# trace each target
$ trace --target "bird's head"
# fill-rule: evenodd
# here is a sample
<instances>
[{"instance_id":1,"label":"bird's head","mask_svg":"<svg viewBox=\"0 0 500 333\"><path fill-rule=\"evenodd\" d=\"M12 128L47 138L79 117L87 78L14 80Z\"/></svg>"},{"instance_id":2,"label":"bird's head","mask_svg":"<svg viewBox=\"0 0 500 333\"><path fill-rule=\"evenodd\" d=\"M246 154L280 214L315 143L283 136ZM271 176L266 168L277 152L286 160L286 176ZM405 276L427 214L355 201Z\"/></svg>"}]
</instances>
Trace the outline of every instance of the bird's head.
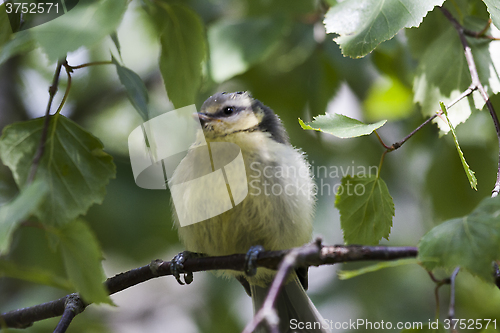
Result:
<instances>
[{"instance_id":1,"label":"bird's head","mask_svg":"<svg viewBox=\"0 0 500 333\"><path fill-rule=\"evenodd\" d=\"M202 105L201 110L198 114L205 136L207 140L215 140L232 141L232 136L237 135L243 135L255 132L261 132L278 142L285 144L289 142L288 136L279 118L271 109L252 97L248 92L236 92L230 93L222 92L209 97Z\"/></svg>"}]
</instances>

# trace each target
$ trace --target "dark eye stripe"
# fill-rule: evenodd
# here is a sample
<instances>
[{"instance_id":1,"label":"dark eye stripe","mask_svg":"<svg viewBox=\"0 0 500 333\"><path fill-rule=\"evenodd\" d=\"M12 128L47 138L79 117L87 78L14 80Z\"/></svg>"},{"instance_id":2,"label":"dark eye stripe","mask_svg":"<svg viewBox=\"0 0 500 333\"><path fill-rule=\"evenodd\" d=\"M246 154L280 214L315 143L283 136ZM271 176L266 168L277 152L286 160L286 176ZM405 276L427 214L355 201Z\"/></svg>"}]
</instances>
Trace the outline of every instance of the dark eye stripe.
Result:
<instances>
[{"instance_id":1,"label":"dark eye stripe","mask_svg":"<svg viewBox=\"0 0 500 333\"><path fill-rule=\"evenodd\" d=\"M218 117L221 118L225 117L229 117L238 113L244 110L246 108L242 107L238 107L230 105L220 108L218 112L214 114L214 117Z\"/></svg>"}]
</instances>

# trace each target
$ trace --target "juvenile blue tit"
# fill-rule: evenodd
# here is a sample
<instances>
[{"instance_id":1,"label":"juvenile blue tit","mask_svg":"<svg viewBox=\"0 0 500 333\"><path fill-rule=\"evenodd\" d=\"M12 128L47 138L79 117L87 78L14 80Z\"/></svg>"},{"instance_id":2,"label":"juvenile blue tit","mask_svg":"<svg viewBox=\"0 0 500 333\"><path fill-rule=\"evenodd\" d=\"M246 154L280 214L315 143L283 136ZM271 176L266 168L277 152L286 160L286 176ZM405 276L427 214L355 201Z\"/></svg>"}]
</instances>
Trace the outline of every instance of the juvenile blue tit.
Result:
<instances>
[{"instance_id":1,"label":"juvenile blue tit","mask_svg":"<svg viewBox=\"0 0 500 333\"><path fill-rule=\"evenodd\" d=\"M310 166L302 152L291 145L286 131L277 115L269 108L246 92L223 93L214 94L204 102L198 115L203 129L203 135L207 143L228 142L236 144L240 148L244 162L248 186L248 194L245 199L231 209L219 215L200 222L185 226L180 226L177 215L174 214L179 236L188 251L216 256L247 252L252 246L261 246L266 250L282 250L300 246L311 240L316 188L310 170ZM284 287L277 301L277 308L280 321L280 332L291 332L290 321L323 323L322 319L302 287L307 285L307 270L301 270L292 277ZM258 267L255 276L249 276L241 272L233 271L220 272L221 275L236 277L246 288L251 295L255 312L261 307L276 271ZM189 152L174 172L171 182L182 182L206 173L211 170L199 170L207 167L198 162L196 152ZM210 193L192 191L184 194L187 202L196 196L209 196L217 198L227 194L214 192ZM326 332L320 328L301 332ZM192 206L192 211L201 208ZM202 188L214 188L214 186L205 186ZM262 332L266 332L266 328L260 328Z\"/></svg>"}]
</instances>

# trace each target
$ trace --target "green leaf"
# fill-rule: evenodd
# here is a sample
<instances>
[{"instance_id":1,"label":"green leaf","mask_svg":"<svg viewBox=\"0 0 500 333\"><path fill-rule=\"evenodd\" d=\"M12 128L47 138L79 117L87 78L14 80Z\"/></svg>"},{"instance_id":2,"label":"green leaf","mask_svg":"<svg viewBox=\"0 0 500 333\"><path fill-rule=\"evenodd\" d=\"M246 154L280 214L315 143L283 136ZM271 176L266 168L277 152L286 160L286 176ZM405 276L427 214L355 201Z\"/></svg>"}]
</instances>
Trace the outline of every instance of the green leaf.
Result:
<instances>
[{"instance_id":1,"label":"green leaf","mask_svg":"<svg viewBox=\"0 0 500 333\"><path fill-rule=\"evenodd\" d=\"M12 201L0 207L0 256L4 255L8 252L11 242L13 233L21 222L32 214L33 212L38 206L47 193L49 189L46 183L42 180L37 180L30 184L27 188L23 189L19 195Z\"/></svg>"},{"instance_id":2,"label":"green leaf","mask_svg":"<svg viewBox=\"0 0 500 333\"><path fill-rule=\"evenodd\" d=\"M340 213L341 226L344 234L344 240L346 244L352 244L375 245L383 238L388 239L392 225L392 218L395 213L394 204L387 187L384 181L377 176L373 175L362 177L348 175L342 178L341 184L336 196L335 206L339 209Z\"/></svg>"},{"instance_id":3,"label":"green leaf","mask_svg":"<svg viewBox=\"0 0 500 333\"><path fill-rule=\"evenodd\" d=\"M363 57L375 49L378 44L392 38L400 30L404 28L416 27L421 23L426 14L436 6L440 6L445 0L422 0L418 1L408 0L345 0L330 8L325 17L324 22L327 33L334 33L340 35L333 40L341 46L344 55L356 58Z\"/></svg>"},{"instance_id":4,"label":"green leaf","mask_svg":"<svg viewBox=\"0 0 500 333\"><path fill-rule=\"evenodd\" d=\"M340 138L349 138L368 135L385 124L387 120L380 121L373 124L367 124L340 114L327 114L314 117L313 122L304 123L299 117L299 122L302 128L306 130L314 130L334 135Z\"/></svg>"},{"instance_id":5,"label":"green leaf","mask_svg":"<svg viewBox=\"0 0 500 333\"><path fill-rule=\"evenodd\" d=\"M325 60L331 63L331 60L323 48L318 48L317 43L314 38L314 26L303 22L294 22L285 26L286 21L278 20L274 20L273 23L280 33L279 38L274 46L269 46L269 56L263 51L260 58L254 63L268 69L268 75L279 74L289 72L306 62L312 62L313 67L317 60L321 63L317 67L327 67L321 64ZM332 75L337 76L336 72L327 69L327 76ZM243 52L245 45L248 49L248 44L241 45ZM328 92L333 95L335 90ZM212 48L218 45L210 44ZM215 66L212 60L211 67ZM321 57L316 57L316 55L321 55ZM329 85L333 82L328 81ZM249 67L253 67L251 63ZM329 90L328 86L325 90ZM224 71L224 68L219 68ZM332 80L334 82L339 80Z\"/></svg>"},{"instance_id":6,"label":"green leaf","mask_svg":"<svg viewBox=\"0 0 500 333\"><path fill-rule=\"evenodd\" d=\"M34 38L40 45L50 60L54 62L63 57L69 52L77 50L81 46L91 47L116 30L122 19L124 13L127 7L127 0L102 0L98 1L81 1L71 10L65 14L53 20L31 29Z\"/></svg>"},{"instance_id":7,"label":"green leaf","mask_svg":"<svg viewBox=\"0 0 500 333\"><path fill-rule=\"evenodd\" d=\"M113 56L112 60L115 65L120 81L126 89L128 97L134 107L144 120L145 121L149 120L149 116L148 109L147 105L149 101L148 91L144 83L141 79L136 73L129 69L120 65Z\"/></svg>"},{"instance_id":8,"label":"green leaf","mask_svg":"<svg viewBox=\"0 0 500 333\"><path fill-rule=\"evenodd\" d=\"M49 230L58 240L67 274L70 280L86 302L103 303L113 304L103 283L105 276L101 264L102 256L100 248L97 240L85 222L77 220L56 229Z\"/></svg>"},{"instance_id":9,"label":"green leaf","mask_svg":"<svg viewBox=\"0 0 500 333\"><path fill-rule=\"evenodd\" d=\"M440 102L440 106L445 116L452 133L457 151L461 160L463 167L468 178L470 183L471 187L477 191L477 180L474 174L474 171L472 171L466 161L463 153L459 145L455 130L448 117L448 113L444 104L444 103Z\"/></svg>"},{"instance_id":10,"label":"green leaf","mask_svg":"<svg viewBox=\"0 0 500 333\"><path fill-rule=\"evenodd\" d=\"M481 278L487 282L493 282L493 261L500 259L500 198L486 198L467 216L446 221L430 230L420 241L419 245L418 258L422 265L429 271L439 267L451 270L458 266Z\"/></svg>"},{"instance_id":11,"label":"green leaf","mask_svg":"<svg viewBox=\"0 0 500 333\"><path fill-rule=\"evenodd\" d=\"M430 324L423 325L423 328L418 328L404 329L400 332L403 333L419 332L424 333L446 333L447 331L441 323L438 322L440 321L436 319L435 321L434 321Z\"/></svg>"},{"instance_id":12,"label":"green leaf","mask_svg":"<svg viewBox=\"0 0 500 333\"><path fill-rule=\"evenodd\" d=\"M1 5L0 6L0 47L7 42L10 38L12 34L12 28L6 12L6 8L5 3Z\"/></svg>"},{"instance_id":13,"label":"green leaf","mask_svg":"<svg viewBox=\"0 0 500 333\"><path fill-rule=\"evenodd\" d=\"M105 187L108 182L115 174L115 167L111 156L103 152L103 147L100 141L75 123L59 114L50 117L50 121L45 149L37 170L36 179L43 179L50 188L50 192L45 197L34 213L44 225L61 225L75 219L79 214L84 214L93 203L101 203L105 194ZM13 124L5 127L0 140L0 158L11 170L18 187L23 188L29 174L34 156L38 147L44 124L44 117L32 120Z\"/></svg>"},{"instance_id":14,"label":"green leaf","mask_svg":"<svg viewBox=\"0 0 500 333\"><path fill-rule=\"evenodd\" d=\"M441 100L448 105L465 91L471 85L471 77L458 34L451 24L443 24L441 12L437 11L428 15L419 29L412 29L407 31L408 41L419 62L413 83L414 102L420 104L423 115L428 117L434 115ZM500 43L472 38L467 39L472 51L479 77L489 96L500 93ZM471 96L459 102L450 109L449 118L454 127L467 120L473 110L482 110L485 102L476 90ZM485 21L474 17L466 16L464 26L472 30L479 31L484 28ZM450 129L448 123L437 117L435 121L443 133L447 133Z\"/></svg>"},{"instance_id":15,"label":"green leaf","mask_svg":"<svg viewBox=\"0 0 500 333\"><path fill-rule=\"evenodd\" d=\"M203 24L200 18L194 11L183 5L158 2L159 7L154 7L163 15L156 16L159 23L164 28L160 38L161 45L160 68L168 96L176 108L183 107L187 105L194 104L196 95L200 86L202 77L202 62L204 61L206 53L206 45L204 33Z\"/></svg>"},{"instance_id":16,"label":"green leaf","mask_svg":"<svg viewBox=\"0 0 500 333\"><path fill-rule=\"evenodd\" d=\"M69 291L74 290L74 288L70 281L45 270L33 267L20 266L8 261L0 259L0 277L7 277L50 286L57 288L63 289Z\"/></svg>"},{"instance_id":17,"label":"green leaf","mask_svg":"<svg viewBox=\"0 0 500 333\"><path fill-rule=\"evenodd\" d=\"M210 26L207 33L210 48L211 73L214 80L219 83L244 72L253 65L265 59L279 45L279 41L283 38L283 32L284 26L281 20L277 20L273 18L259 17L261 18L250 18L223 20L217 22Z\"/></svg>"},{"instance_id":18,"label":"green leaf","mask_svg":"<svg viewBox=\"0 0 500 333\"><path fill-rule=\"evenodd\" d=\"M110 34L110 36L117 50L120 57L121 59L121 48L117 33L118 32L114 31Z\"/></svg>"},{"instance_id":19,"label":"green leaf","mask_svg":"<svg viewBox=\"0 0 500 333\"><path fill-rule=\"evenodd\" d=\"M31 36L31 34L27 31L22 31L11 35L11 39L1 46L0 51L0 65L12 57L16 55L29 52L35 48L35 43Z\"/></svg>"},{"instance_id":20,"label":"green leaf","mask_svg":"<svg viewBox=\"0 0 500 333\"><path fill-rule=\"evenodd\" d=\"M381 76L372 85L368 91L368 95L363 104L365 108L367 118L372 119L379 119L384 118L392 120L397 120L407 116L414 110L412 98L412 93L410 89L403 85L401 81L394 77L386 76Z\"/></svg>"},{"instance_id":21,"label":"green leaf","mask_svg":"<svg viewBox=\"0 0 500 333\"><path fill-rule=\"evenodd\" d=\"M491 18L493 23L496 27L500 27L500 3L496 0L483 0L486 5Z\"/></svg>"},{"instance_id":22,"label":"green leaf","mask_svg":"<svg viewBox=\"0 0 500 333\"><path fill-rule=\"evenodd\" d=\"M342 270L338 272L338 276L340 280L344 280L359 276L368 273L374 272L382 269L399 266L411 264L416 264L418 263L417 259L413 258L406 258L408 259L403 259L392 261L388 261L382 262L372 265L367 266L360 269L347 271Z\"/></svg>"}]
</instances>

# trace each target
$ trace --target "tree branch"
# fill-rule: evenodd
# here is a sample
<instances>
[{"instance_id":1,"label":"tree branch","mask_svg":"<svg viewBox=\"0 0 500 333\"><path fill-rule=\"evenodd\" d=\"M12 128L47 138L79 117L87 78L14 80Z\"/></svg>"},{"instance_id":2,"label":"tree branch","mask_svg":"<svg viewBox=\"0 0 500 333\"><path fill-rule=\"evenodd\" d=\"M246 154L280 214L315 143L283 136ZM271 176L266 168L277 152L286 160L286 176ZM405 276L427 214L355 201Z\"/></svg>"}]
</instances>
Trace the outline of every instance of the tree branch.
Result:
<instances>
[{"instance_id":1,"label":"tree branch","mask_svg":"<svg viewBox=\"0 0 500 333\"><path fill-rule=\"evenodd\" d=\"M113 62L111 61L95 61L97 62L92 62L79 65L75 66L72 66L68 65L68 66L71 70L78 69L91 66L100 65L106 65L111 64L112 66Z\"/></svg>"},{"instance_id":2,"label":"tree branch","mask_svg":"<svg viewBox=\"0 0 500 333\"><path fill-rule=\"evenodd\" d=\"M464 28L463 31L465 35L476 38L480 38L494 40L500 40L500 38L495 37L488 35L486 35L486 31L490 28L492 22L491 18L490 18L485 26L482 30L478 32L474 31Z\"/></svg>"},{"instance_id":3,"label":"tree branch","mask_svg":"<svg viewBox=\"0 0 500 333\"><path fill-rule=\"evenodd\" d=\"M387 152L393 151L399 148L409 139L438 116L443 112L441 110L437 110L435 114L426 120L414 130L404 138L402 140L395 143L388 147L382 140L376 131L375 132L381 144L383 145ZM452 101L445 107L448 109L455 105L457 103L464 98L472 94L473 91L478 88L470 86L456 98Z\"/></svg>"},{"instance_id":4,"label":"tree branch","mask_svg":"<svg viewBox=\"0 0 500 333\"><path fill-rule=\"evenodd\" d=\"M492 40L498 40L500 39L485 34L491 23L491 19L484 29L479 32L466 29L454 18L448 10L443 7L440 7L441 11L453 25L459 34L460 40L463 46L466 59L471 76L471 85L459 96L448 105L445 107L448 109L464 98L472 94L473 91L478 90L485 101L487 107L493 120L499 141L499 151L500 149L500 123L485 89L480 81L472 53L465 36L470 36L476 38L484 38ZM375 132L380 142L388 152L390 152L399 148L410 138L426 125L441 114L439 109L435 114L426 120L407 136L400 141L388 146L384 143L376 131ZM497 196L500 191L500 151L499 154L499 162L498 166L497 179L492 193L492 197Z\"/></svg>"},{"instance_id":5,"label":"tree branch","mask_svg":"<svg viewBox=\"0 0 500 333\"><path fill-rule=\"evenodd\" d=\"M439 300L439 288L444 285L446 284L450 284L451 283L451 279L450 277L442 279L437 279L431 271L427 271L431 279L436 285L435 289L434 290L436 305L436 318L439 318L440 301Z\"/></svg>"},{"instance_id":6,"label":"tree branch","mask_svg":"<svg viewBox=\"0 0 500 333\"><path fill-rule=\"evenodd\" d=\"M75 293L67 296L65 302L65 308L61 318L53 333L64 333L67 329L75 316L80 313L84 310L86 306L78 294Z\"/></svg>"},{"instance_id":7,"label":"tree branch","mask_svg":"<svg viewBox=\"0 0 500 333\"><path fill-rule=\"evenodd\" d=\"M39 144L34 158L32 164L29 175L27 179L26 184L31 183L34 179L40 161L43 155L47 136L50 119L50 111L52 104L54 98L56 94L58 89L59 79L61 68L66 60L61 58L58 62L51 86L49 88L49 100L47 104L45 115L45 120Z\"/></svg>"},{"instance_id":8,"label":"tree branch","mask_svg":"<svg viewBox=\"0 0 500 333\"><path fill-rule=\"evenodd\" d=\"M285 257L279 266L278 271L272 283L267 296L261 308L257 312L250 323L244 329L243 333L252 333L262 321L267 324L272 333L279 333L279 327L278 329L279 319L275 307L276 301L279 294L289 275L293 269L303 265L304 261L307 261L308 258L313 258L320 257L322 248L320 238L315 243L299 248L292 249Z\"/></svg>"},{"instance_id":9,"label":"tree branch","mask_svg":"<svg viewBox=\"0 0 500 333\"><path fill-rule=\"evenodd\" d=\"M344 245L322 246L317 250L318 246L315 242L296 249L301 254L299 266L315 266L345 262L381 260L392 260L417 256L417 247L401 247ZM72 295L68 295L57 300L31 307L11 311L0 315L0 327L24 328L30 326L33 322L63 315L66 307L67 299ZM157 277L172 275L170 268L170 261L158 260L153 260L150 264L117 275L108 279L104 283L110 295ZM213 270L228 270L245 271L245 254L235 254L230 256L188 258L185 262L183 272L195 272ZM260 253L255 263L257 267L264 267L276 270L287 254L295 249L279 251L265 251ZM317 249L312 251L312 247Z\"/></svg>"},{"instance_id":10,"label":"tree branch","mask_svg":"<svg viewBox=\"0 0 500 333\"><path fill-rule=\"evenodd\" d=\"M456 267L450 278L450 299L448 315L448 319L452 322L455 317L455 287L456 277L460 271L460 267ZM455 328L455 326L453 326L453 327L450 331L453 333L457 332Z\"/></svg>"},{"instance_id":11,"label":"tree branch","mask_svg":"<svg viewBox=\"0 0 500 333\"><path fill-rule=\"evenodd\" d=\"M472 82L470 88L475 90L477 89L484 100L492 118L499 142L499 158L496 183L492 192L492 197L496 197L500 191L500 123L492 104L484 87L480 81L476 65L469 45L466 38L466 31L456 19L452 15L448 10L443 7L439 7L445 16L452 24L457 31L464 50L465 57L467 62L471 77Z\"/></svg>"}]
</instances>

